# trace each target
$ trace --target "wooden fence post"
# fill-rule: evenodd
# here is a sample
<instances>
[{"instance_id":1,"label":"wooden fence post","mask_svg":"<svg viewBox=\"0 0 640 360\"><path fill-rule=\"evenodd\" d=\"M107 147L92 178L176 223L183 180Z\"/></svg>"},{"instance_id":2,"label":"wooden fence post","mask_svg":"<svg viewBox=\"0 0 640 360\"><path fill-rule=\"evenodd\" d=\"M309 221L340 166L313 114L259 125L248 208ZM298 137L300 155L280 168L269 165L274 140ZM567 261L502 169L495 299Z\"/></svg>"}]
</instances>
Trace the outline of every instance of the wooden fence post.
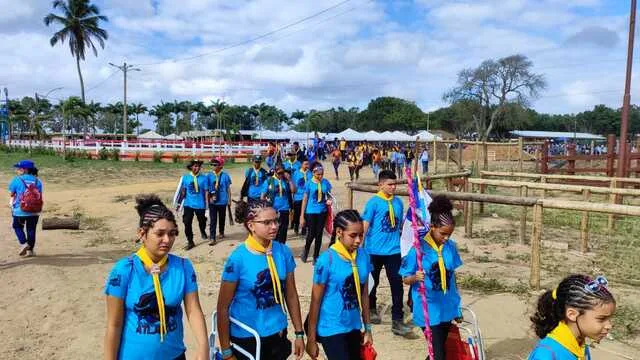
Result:
<instances>
[{"instance_id":1,"label":"wooden fence post","mask_svg":"<svg viewBox=\"0 0 640 360\"><path fill-rule=\"evenodd\" d=\"M589 211L584 211L582 215L581 224L581 250L583 253L587 253L589 249L588 245L589 239ZM589 189L583 189L583 199L586 203L590 201L591 193Z\"/></svg>"},{"instance_id":2,"label":"wooden fence post","mask_svg":"<svg viewBox=\"0 0 640 360\"><path fill-rule=\"evenodd\" d=\"M484 210L485 206L484 202L480 202L479 205L479 214L484 214ZM479 187L479 192L482 194L486 193L485 192L486 185L482 184L480 184ZM480 171L479 176L482 180L483 176L482 173Z\"/></svg>"},{"instance_id":3,"label":"wooden fence post","mask_svg":"<svg viewBox=\"0 0 640 360\"><path fill-rule=\"evenodd\" d=\"M520 220L519 239L521 244L526 244L526 228L527 210L527 206L522 206ZM528 188L525 184L524 186L521 186L519 193L520 198L521 197L527 197L528 195Z\"/></svg>"},{"instance_id":4,"label":"wooden fence post","mask_svg":"<svg viewBox=\"0 0 640 360\"><path fill-rule=\"evenodd\" d=\"M488 145L487 143L483 141L483 170L487 171L488 169Z\"/></svg>"},{"instance_id":5,"label":"wooden fence post","mask_svg":"<svg viewBox=\"0 0 640 360\"><path fill-rule=\"evenodd\" d=\"M615 173L615 169L614 167L616 155L616 136L613 134L609 134L607 138L607 177L613 177Z\"/></svg>"},{"instance_id":6,"label":"wooden fence post","mask_svg":"<svg viewBox=\"0 0 640 360\"><path fill-rule=\"evenodd\" d=\"M433 167L434 171L433 174L436 174L438 171L438 167L437 162L438 158L437 151L437 144L436 139L434 136L433 145Z\"/></svg>"},{"instance_id":7,"label":"wooden fence post","mask_svg":"<svg viewBox=\"0 0 640 360\"><path fill-rule=\"evenodd\" d=\"M540 179L541 184L542 183L546 183L546 177L542 176ZM545 198L546 196L546 189L542 189L542 196L540 197Z\"/></svg>"},{"instance_id":8,"label":"wooden fence post","mask_svg":"<svg viewBox=\"0 0 640 360\"><path fill-rule=\"evenodd\" d=\"M475 144L475 158L474 173L474 177L476 177L479 175L480 171L479 172L480 154L480 143L476 141Z\"/></svg>"},{"instance_id":9,"label":"wooden fence post","mask_svg":"<svg viewBox=\"0 0 640 360\"><path fill-rule=\"evenodd\" d=\"M596 140L592 140L590 144L590 155L594 155L595 141ZM591 159L589 163L589 167L592 168L593 168L593 159Z\"/></svg>"},{"instance_id":10,"label":"wooden fence post","mask_svg":"<svg viewBox=\"0 0 640 360\"><path fill-rule=\"evenodd\" d=\"M567 155L569 156L567 170L567 174L572 175L576 174L575 173L575 169L576 159L575 161L576 153L576 144L574 143L569 143L567 146Z\"/></svg>"},{"instance_id":11,"label":"wooden fence post","mask_svg":"<svg viewBox=\"0 0 640 360\"><path fill-rule=\"evenodd\" d=\"M463 149L461 139L458 139L458 164L459 170L463 170L464 169L463 162Z\"/></svg>"},{"instance_id":12,"label":"wooden fence post","mask_svg":"<svg viewBox=\"0 0 640 360\"><path fill-rule=\"evenodd\" d=\"M354 194L354 190L350 187L351 183L349 183L348 186L348 197L349 209L353 209L354 207L354 200L353 196Z\"/></svg>"},{"instance_id":13,"label":"wooden fence post","mask_svg":"<svg viewBox=\"0 0 640 360\"><path fill-rule=\"evenodd\" d=\"M531 261L530 282L530 286L535 290L540 289L540 272L541 264L540 253L543 213L543 207L541 203L536 203L533 208L533 220L531 240Z\"/></svg>"},{"instance_id":14,"label":"wooden fence post","mask_svg":"<svg viewBox=\"0 0 640 360\"><path fill-rule=\"evenodd\" d=\"M464 213L465 231L465 235L467 235L467 237L472 238L472 217L471 210L472 212L471 202L469 201L465 201L463 207L464 205ZM467 177L465 177L464 184L464 188L465 192L469 192L470 190L469 182Z\"/></svg>"},{"instance_id":15,"label":"wooden fence post","mask_svg":"<svg viewBox=\"0 0 640 360\"><path fill-rule=\"evenodd\" d=\"M615 215L613 214L609 214L608 219L608 225L607 227L609 231L612 231L615 227ZM610 194L610 203L615 205L616 201L616 194ZM615 179L611 179L610 186L611 189L615 189L617 184Z\"/></svg>"},{"instance_id":16,"label":"wooden fence post","mask_svg":"<svg viewBox=\"0 0 640 360\"><path fill-rule=\"evenodd\" d=\"M520 137L518 139L518 152L519 150L518 156L519 162L518 166L519 172L522 172L523 170L523 139L524 138Z\"/></svg>"},{"instance_id":17,"label":"wooden fence post","mask_svg":"<svg viewBox=\"0 0 640 360\"><path fill-rule=\"evenodd\" d=\"M449 145L447 144L443 144L445 145L446 153L446 160L445 173L449 173L449 168L450 156L450 152Z\"/></svg>"},{"instance_id":18,"label":"wooden fence post","mask_svg":"<svg viewBox=\"0 0 640 360\"><path fill-rule=\"evenodd\" d=\"M547 140L543 143L542 150L542 151L540 163L541 163L540 167L540 171L542 174L546 174L550 171L548 171L549 151L549 141Z\"/></svg>"}]
</instances>

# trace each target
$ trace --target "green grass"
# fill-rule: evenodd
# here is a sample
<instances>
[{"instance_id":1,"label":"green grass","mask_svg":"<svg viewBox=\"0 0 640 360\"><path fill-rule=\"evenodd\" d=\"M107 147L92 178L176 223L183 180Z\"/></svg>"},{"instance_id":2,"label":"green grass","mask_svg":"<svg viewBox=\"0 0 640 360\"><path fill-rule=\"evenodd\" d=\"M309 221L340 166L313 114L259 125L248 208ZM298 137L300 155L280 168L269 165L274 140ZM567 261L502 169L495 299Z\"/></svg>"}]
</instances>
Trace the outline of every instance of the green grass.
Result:
<instances>
[{"instance_id":1,"label":"green grass","mask_svg":"<svg viewBox=\"0 0 640 360\"><path fill-rule=\"evenodd\" d=\"M529 293L529 286L519 280L516 284L507 284L496 278L488 277L485 273L481 276L470 274L463 274L456 279L458 286L462 289L477 292L484 294L511 293L518 295L523 295Z\"/></svg>"},{"instance_id":2,"label":"green grass","mask_svg":"<svg viewBox=\"0 0 640 360\"><path fill-rule=\"evenodd\" d=\"M614 325L610 334L617 340L623 340L633 338L640 335L640 307L631 305L617 305L614 321Z\"/></svg>"}]
</instances>

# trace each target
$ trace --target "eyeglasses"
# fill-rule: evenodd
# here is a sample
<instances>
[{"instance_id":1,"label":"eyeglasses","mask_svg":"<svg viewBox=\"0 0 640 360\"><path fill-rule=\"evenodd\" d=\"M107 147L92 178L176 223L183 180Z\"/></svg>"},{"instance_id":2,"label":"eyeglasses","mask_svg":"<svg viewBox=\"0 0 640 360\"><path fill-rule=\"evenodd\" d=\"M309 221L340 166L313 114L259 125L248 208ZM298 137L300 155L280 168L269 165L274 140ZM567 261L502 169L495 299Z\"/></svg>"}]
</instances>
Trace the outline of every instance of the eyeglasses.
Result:
<instances>
[{"instance_id":1,"label":"eyeglasses","mask_svg":"<svg viewBox=\"0 0 640 360\"><path fill-rule=\"evenodd\" d=\"M275 218L273 219L263 220L257 221L259 220L254 220L250 222L256 223L259 223L264 225L267 226L279 226L280 222L279 218Z\"/></svg>"},{"instance_id":2,"label":"eyeglasses","mask_svg":"<svg viewBox=\"0 0 640 360\"><path fill-rule=\"evenodd\" d=\"M602 288L607 288L608 284L608 283L607 279L603 276L598 276L592 281L585 285L585 290L594 293L598 291Z\"/></svg>"}]
</instances>

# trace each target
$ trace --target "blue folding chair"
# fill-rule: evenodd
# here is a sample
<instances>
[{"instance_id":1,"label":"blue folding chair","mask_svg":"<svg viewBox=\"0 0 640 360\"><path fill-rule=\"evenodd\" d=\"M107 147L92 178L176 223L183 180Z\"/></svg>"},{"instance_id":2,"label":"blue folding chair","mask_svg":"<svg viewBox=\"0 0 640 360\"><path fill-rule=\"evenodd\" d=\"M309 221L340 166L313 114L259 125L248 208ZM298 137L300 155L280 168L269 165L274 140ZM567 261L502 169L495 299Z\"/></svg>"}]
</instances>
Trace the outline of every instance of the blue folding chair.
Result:
<instances>
[{"instance_id":1,"label":"blue folding chair","mask_svg":"<svg viewBox=\"0 0 640 360\"><path fill-rule=\"evenodd\" d=\"M230 322L238 326L244 330L250 333L254 338L256 342L256 348L255 355L253 355L246 350L239 346L235 344L231 344L232 347L250 360L259 360L261 352L261 343L259 334L253 329L236 319L230 316ZM216 338L218 334L217 327L217 312L213 312L211 320L211 331L209 335L210 360L216 360L216 355L220 349L216 345Z\"/></svg>"}]
</instances>

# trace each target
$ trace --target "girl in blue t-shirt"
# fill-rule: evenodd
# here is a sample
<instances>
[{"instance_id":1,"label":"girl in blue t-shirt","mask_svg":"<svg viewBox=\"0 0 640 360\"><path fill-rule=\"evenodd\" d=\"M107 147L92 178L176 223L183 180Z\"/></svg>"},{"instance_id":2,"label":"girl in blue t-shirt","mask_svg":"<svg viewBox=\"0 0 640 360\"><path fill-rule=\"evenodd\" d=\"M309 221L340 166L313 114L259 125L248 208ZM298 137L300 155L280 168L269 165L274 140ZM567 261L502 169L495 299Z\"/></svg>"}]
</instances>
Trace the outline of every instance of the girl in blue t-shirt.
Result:
<instances>
[{"instance_id":1,"label":"girl in blue t-shirt","mask_svg":"<svg viewBox=\"0 0 640 360\"><path fill-rule=\"evenodd\" d=\"M363 221L358 212L352 209L339 212L334 218L334 232L332 238L333 245L321 255L315 265L313 284L307 331L307 352L314 360L319 356L317 342L321 343L328 360L347 360L360 358L361 331L364 327L364 336L363 343L372 343L368 293L368 276L371 271L371 266L368 254L360 246L363 241Z\"/></svg>"},{"instance_id":2,"label":"girl in blue t-shirt","mask_svg":"<svg viewBox=\"0 0 640 360\"><path fill-rule=\"evenodd\" d=\"M420 241L422 256L421 262L423 271L418 272L416 248L411 248L409 252L402 260L402 264L399 272L403 279L404 283L411 286L413 320L415 325L424 329L428 325L432 334L432 342L434 353L434 360L446 360L445 345L452 320L461 320L461 299L456 285L455 270L463 264L455 243L450 237L455 228L455 223L452 213L453 205L445 196L435 196L428 208L431 216L430 230ZM422 300L419 292L420 282L424 282L426 293L429 317L429 325L425 323Z\"/></svg>"},{"instance_id":3,"label":"girl in blue t-shirt","mask_svg":"<svg viewBox=\"0 0 640 360\"><path fill-rule=\"evenodd\" d=\"M21 160L13 166L16 170L17 176L13 178L8 187L10 198L10 203L13 219L12 225L20 246L19 255L29 257L35 256L36 231L40 213L42 206L42 197L43 187L41 179L38 178L38 170L35 166L34 162L30 160ZM23 209L20 203L24 203L27 209Z\"/></svg>"},{"instance_id":4,"label":"girl in blue t-shirt","mask_svg":"<svg viewBox=\"0 0 640 360\"><path fill-rule=\"evenodd\" d=\"M197 278L193 266L189 260L170 254L171 249L178 234L175 216L162 202L157 195L139 195L136 199L136 208L140 217L137 235L144 245L135 254L121 259L116 263L107 280L105 289L107 308L107 326L104 343L105 359L112 360L118 359L129 360L165 359L170 360L186 359L183 330L182 311L183 303L186 315L197 341L196 360L209 360L208 336L205 322L198 295Z\"/></svg>"},{"instance_id":5,"label":"girl in blue t-shirt","mask_svg":"<svg viewBox=\"0 0 640 360\"><path fill-rule=\"evenodd\" d=\"M311 244L315 242L313 258L314 264L318 257L322 243L323 234L323 230L326 224L328 211L328 207L333 205L330 197L332 186L330 182L324 178L324 169L321 163L315 162L311 167L313 177L307 184L302 203L302 208L304 213L300 218L300 225L303 229L307 223L307 234L304 251L301 256L301 260L306 263Z\"/></svg>"},{"instance_id":6,"label":"girl in blue t-shirt","mask_svg":"<svg viewBox=\"0 0 640 360\"><path fill-rule=\"evenodd\" d=\"M231 348L231 342L256 356L256 344L252 335L238 326L230 322L230 317L238 320L256 331L261 336L261 360L286 360L291 353L291 343L287 338L287 308L295 330L295 342L294 353L299 360L304 352L304 339L298 294L296 289L294 273L295 263L290 248L274 240L279 226L279 218L275 210L264 199L248 203L244 225L249 234L245 242L235 249L225 262L217 305L219 338L223 359L248 359L234 348Z\"/></svg>"},{"instance_id":7,"label":"girl in blue t-shirt","mask_svg":"<svg viewBox=\"0 0 640 360\"><path fill-rule=\"evenodd\" d=\"M612 327L611 319L615 312L616 304L615 299L607 287L608 283L604 276L599 276L594 279L584 275L570 275L561 281L555 290L548 290L538 298L537 311L531 318L536 335L541 339L529 356L529 360L591 360L589 348L586 344L587 337L597 342L605 338Z\"/></svg>"}]
</instances>

